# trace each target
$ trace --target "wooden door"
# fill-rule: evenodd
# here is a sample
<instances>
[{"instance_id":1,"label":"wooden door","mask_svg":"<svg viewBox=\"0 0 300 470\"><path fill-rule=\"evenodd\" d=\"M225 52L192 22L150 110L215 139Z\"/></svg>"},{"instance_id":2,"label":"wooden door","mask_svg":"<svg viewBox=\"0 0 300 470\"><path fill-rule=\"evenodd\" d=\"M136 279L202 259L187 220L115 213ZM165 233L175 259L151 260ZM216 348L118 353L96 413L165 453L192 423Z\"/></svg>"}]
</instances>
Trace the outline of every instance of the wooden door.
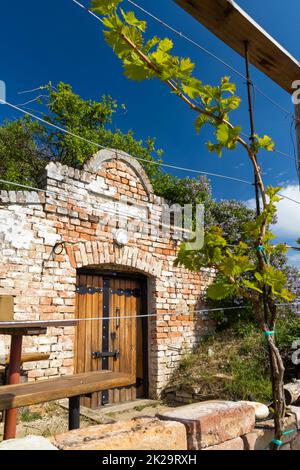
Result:
<instances>
[{"instance_id":1,"label":"wooden door","mask_svg":"<svg viewBox=\"0 0 300 470\"><path fill-rule=\"evenodd\" d=\"M144 313L145 301L144 280L137 278L105 275L86 271L78 274L76 290L76 304L77 318L83 320L78 323L76 337L76 347L75 368L77 373L99 370L107 370L125 372L130 374L135 378L131 387L120 388L99 393L83 399L83 405L95 408L102 404L123 402L133 400L137 397L145 396L146 390L144 380L146 379L147 365L146 319L140 316Z\"/></svg>"}]
</instances>

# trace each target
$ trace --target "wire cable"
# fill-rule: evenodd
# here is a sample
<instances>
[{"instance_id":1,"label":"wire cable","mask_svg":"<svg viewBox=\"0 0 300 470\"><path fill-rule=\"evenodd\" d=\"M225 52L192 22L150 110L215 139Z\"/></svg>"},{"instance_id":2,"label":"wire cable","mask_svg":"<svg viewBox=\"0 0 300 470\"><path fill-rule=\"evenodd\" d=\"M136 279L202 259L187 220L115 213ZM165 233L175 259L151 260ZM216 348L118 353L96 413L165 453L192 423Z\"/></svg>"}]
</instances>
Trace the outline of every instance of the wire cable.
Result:
<instances>
[{"instance_id":1,"label":"wire cable","mask_svg":"<svg viewBox=\"0 0 300 470\"><path fill-rule=\"evenodd\" d=\"M246 76L235 68L213 53L200 44L189 37L185 34L179 31L147 10L131 0L127 0L128 4L129 3L157 22L177 35L198 48L225 66L232 71L241 78L247 80ZM256 89L256 91L281 111L287 115L292 116L293 119L295 119L294 115L290 111L286 109L269 96L254 83L251 81L252 86ZM75 0L71 0L78 4L80 3ZM82 5L81 6L83 8L87 8Z\"/></svg>"},{"instance_id":2,"label":"wire cable","mask_svg":"<svg viewBox=\"0 0 300 470\"><path fill-rule=\"evenodd\" d=\"M179 166L163 163L156 161L150 161L144 158L139 157L131 155L136 159L142 162L155 165L164 167L166 168L189 172L206 176L215 177L238 182L249 185L253 186L253 183L249 181L227 175L203 171L185 167ZM61 132L69 135L75 138L77 138L85 142L96 146L101 149L107 150L111 150L110 148L85 138L57 125L46 120L34 114L19 107L0 98L0 102L4 104L45 124ZM13 182L2 180L3 183L9 183L13 184Z\"/></svg>"},{"instance_id":3,"label":"wire cable","mask_svg":"<svg viewBox=\"0 0 300 470\"><path fill-rule=\"evenodd\" d=\"M66 129L48 121L28 111L26 111L19 107L0 98L0 102L6 105L43 123L75 138L77 138L88 143L96 146L101 149L107 150L111 150L111 149L100 144L85 138L74 133ZM227 180L231 180L245 184L253 186L252 182L229 176L215 173L207 172L189 168L167 164L162 163L155 161L150 161L133 155L133 157L140 161L161 166L178 170L185 171L208 176L221 178ZM282 198L287 199L295 203L300 205L300 201L295 200L286 196L279 194ZM12 184L13 182L2 180L3 183ZM35 189L38 190L38 188Z\"/></svg>"},{"instance_id":4,"label":"wire cable","mask_svg":"<svg viewBox=\"0 0 300 470\"><path fill-rule=\"evenodd\" d=\"M163 316L190 316L196 314L206 314L210 312L224 311L244 309L250 309L253 307L246 305L248 306L236 306L213 308L199 309L192 311L188 311L184 312L180 311L170 312L162 312L146 314L138 315L121 315L105 317L100 317L78 318L72 319L72 321L77 322L87 321L106 320L114 320L118 319L121 320L128 319L149 318ZM3 322L7 325L15 325L19 323L25 324L29 324L33 323L37 324L41 323L45 323L45 320L27 320L23 321L19 320L13 320L15 321ZM295 303L283 304L276 304L279 308L280 306L287 307L294 305L298 307L300 304L300 302L293 302ZM57 323L58 319L54 320L47 320L47 323ZM62 323L64 322L69 323L71 319L64 319L59 321Z\"/></svg>"},{"instance_id":5,"label":"wire cable","mask_svg":"<svg viewBox=\"0 0 300 470\"><path fill-rule=\"evenodd\" d=\"M275 148L274 153L277 153L294 161L297 162L297 159L294 157L290 155Z\"/></svg>"},{"instance_id":6,"label":"wire cable","mask_svg":"<svg viewBox=\"0 0 300 470\"><path fill-rule=\"evenodd\" d=\"M26 111L19 107L0 98L0 102L24 114L28 115L33 118L64 133L72 136L88 143L96 146L99 148L107 150L111 150L111 149L100 144L85 138L65 129L42 118L30 112ZM162 163L155 161L150 161L133 155L133 157L140 161L161 166L178 170L185 171L208 176L221 178L227 180L231 180L239 182L245 184L253 186L252 182L229 176L215 173L208 172L204 172L199 170L178 166L167 164ZM295 203L300 205L300 202L286 196L279 194L282 198L287 199ZM2 180L3 183L13 184L13 182Z\"/></svg>"},{"instance_id":7,"label":"wire cable","mask_svg":"<svg viewBox=\"0 0 300 470\"><path fill-rule=\"evenodd\" d=\"M143 8L131 0L127 0L127 1L150 17L172 31L179 36L183 38L214 58L227 67L242 78L247 80L246 76L227 63L204 47L197 43L187 36L151 13L147 10ZM286 114L291 115L294 121L295 119L293 114L289 111L285 109L271 98L263 92L251 81L251 84L255 90L264 96ZM101 22L101 18L91 10L87 7L77 0L70 0L84 10L99 21ZM280 151L276 149L275 152L290 159L295 160L295 158L288 154ZM241 133L243 136L248 138L248 135Z\"/></svg>"},{"instance_id":8,"label":"wire cable","mask_svg":"<svg viewBox=\"0 0 300 470\"><path fill-rule=\"evenodd\" d=\"M126 0L131 4L138 9L171 31L187 41L201 50L228 68L236 74L240 76L240 78L246 79L243 73L240 72L232 66L230 65L203 46L196 42L192 39L187 36L159 18L131 0Z\"/></svg>"},{"instance_id":9,"label":"wire cable","mask_svg":"<svg viewBox=\"0 0 300 470\"><path fill-rule=\"evenodd\" d=\"M0 178L0 183L7 184L7 185L11 185L29 190L31 190L39 192L55 194L55 192L47 190L45 190L31 186L13 182L1 179Z\"/></svg>"}]
</instances>

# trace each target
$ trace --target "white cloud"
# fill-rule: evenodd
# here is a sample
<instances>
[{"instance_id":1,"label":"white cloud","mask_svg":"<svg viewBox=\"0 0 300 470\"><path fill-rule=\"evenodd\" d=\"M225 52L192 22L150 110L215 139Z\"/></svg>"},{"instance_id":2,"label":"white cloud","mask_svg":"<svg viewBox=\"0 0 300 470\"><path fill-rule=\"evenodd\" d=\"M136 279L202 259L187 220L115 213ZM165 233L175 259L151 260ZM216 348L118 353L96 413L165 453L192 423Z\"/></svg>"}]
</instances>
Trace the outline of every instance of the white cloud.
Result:
<instances>
[{"instance_id":1,"label":"white cloud","mask_svg":"<svg viewBox=\"0 0 300 470\"><path fill-rule=\"evenodd\" d=\"M300 236L300 205L287 199L284 199L278 203L278 223L273 226L273 231L275 235L283 241L290 243L291 241L295 242ZM300 194L299 185L293 184L289 184L283 188L280 192L280 194L287 197L295 200L300 201ZM247 200L247 205L252 208L255 208L255 199Z\"/></svg>"},{"instance_id":2,"label":"white cloud","mask_svg":"<svg viewBox=\"0 0 300 470\"><path fill-rule=\"evenodd\" d=\"M295 266L299 269L300 269L300 253L299 253L295 251L294 252L290 250L289 250L288 254L288 258L289 264Z\"/></svg>"},{"instance_id":3,"label":"white cloud","mask_svg":"<svg viewBox=\"0 0 300 470\"><path fill-rule=\"evenodd\" d=\"M278 223L272 227L273 231L277 238L276 242L284 242L292 246L297 246L296 241L300 236L300 205L288 199L284 199L278 203ZM300 202L300 194L299 185L295 184L283 184L283 189L279 192L282 195ZM289 264L298 267L300 270L300 252L288 250L288 254ZM246 202L247 206L255 209L255 199L251 199Z\"/></svg>"},{"instance_id":4,"label":"white cloud","mask_svg":"<svg viewBox=\"0 0 300 470\"><path fill-rule=\"evenodd\" d=\"M278 203L278 223L274 227L274 231L277 236L282 238L291 239L296 241L300 236L300 205L288 199L284 199ZM300 202L300 194L299 185L288 185L281 190L280 194L287 197L295 200Z\"/></svg>"}]
</instances>

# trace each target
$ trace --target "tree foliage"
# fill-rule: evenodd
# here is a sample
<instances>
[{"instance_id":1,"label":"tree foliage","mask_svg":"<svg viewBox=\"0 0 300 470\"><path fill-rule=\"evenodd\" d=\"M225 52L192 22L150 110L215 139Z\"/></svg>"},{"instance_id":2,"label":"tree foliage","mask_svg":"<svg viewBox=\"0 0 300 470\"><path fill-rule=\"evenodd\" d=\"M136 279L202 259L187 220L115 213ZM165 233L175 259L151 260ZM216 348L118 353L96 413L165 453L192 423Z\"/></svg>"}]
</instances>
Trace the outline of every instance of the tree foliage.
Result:
<instances>
[{"instance_id":1,"label":"tree foliage","mask_svg":"<svg viewBox=\"0 0 300 470\"><path fill-rule=\"evenodd\" d=\"M260 243L263 250L260 256L265 255L265 263L258 263L258 240L260 236L261 226L261 220L267 218L270 224L275 210L275 204L278 200L277 194L280 188L269 190L269 203L261 215L252 220L246 221L242 227L243 236L239 241L235 240L232 246L229 242L220 226L212 226L206 230L203 249L197 252L186 250L185 243L181 246L176 263L186 266L190 269L196 271L204 266L216 269L218 273L216 280L209 287L207 293L208 297L214 300L225 299L229 297L236 296L259 303L261 295L267 287L271 295L279 300L292 301L294 297L292 293L287 290L287 277L283 271L269 264L269 259L271 255L276 257L277 252L281 254L287 252L287 246L279 244L275 245L269 242L274 238L268 229Z\"/></svg>"},{"instance_id":2,"label":"tree foliage","mask_svg":"<svg viewBox=\"0 0 300 470\"><path fill-rule=\"evenodd\" d=\"M156 148L155 139L149 137L144 141L136 139L132 130L125 133L118 129L112 129L114 115L119 109L116 101L109 96L102 96L101 101L86 100L74 92L69 84L61 82L55 87L50 83L42 87L45 94L43 100L37 100L44 111L43 118L49 122L82 137L87 140L82 140L37 122L29 117L22 118L15 121L6 121L0 128L0 169L1 179L28 185L38 186L39 177L46 164L50 161L56 161L68 166L79 168L99 149L95 143L105 147L118 149L138 158L150 179L155 193L159 196L163 197L171 204L176 203L181 205L195 203L205 203L208 207L211 202L211 187L206 177L194 178L179 178L163 171L161 165L163 151ZM2 184L1 188L12 189L13 186Z\"/></svg>"},{"instance_id":3,"label":"tree foliage","mask_svg":"<svg viewBox=\"0 0 300 470\"><path fill-rule=\"evenodd\" d=\"M43 146L41 143L45 137L45 131L43 126L27 117L14 121L5 121L0 128L0 174L2 179L26 185L37 185L37 177L44 167L45 163L49 161L49 155L41 151ZM12 189L12 186L1 184L2 189Z\"/></svg>"},{"instance_id":4,"label":"tree foliage","mask_svg":"<svg viewBox=\"0 0 300 470\"><path fill-rule=\"evenodd\" d=\"M154 189L155 193L164 197L169 204L174 203L178 204L182 207L186 204L205 204L208 210L212 203L212 196L210 183L206 177L202 176L195 178L186 177L182 178L166 173L161 173L153 182Z\"/></svg>"},{"instance_id":5,"label":"tree foliage","mask_svg":"<svg viewBox=\"0 0 300 470\"><path fill-rule=\"evenodd\" d=\"M179 57L173 54L173 43L171 39L154 37L146 39L145 34L147 26L146 22L138 20L133 12L126 12L120 7L122 0L105 2L101 0L93 0L91 5L94 11L102 16L102 21L105 28L104 33L106 41L112 48L123 64L125 76L131 79L140 81L158 78L167 84L171 90L188 104L197 114L195 126L198 133L204 124L211 124L214 128L214 142L209 141L207 145L209 150L216 152L221 156L223 149L235 150L238 142L242 143L241 127L229 123L229 114L240 106L240 99L236 94L236 86L230 80L228 76L223 77L219 85L215 86L204 84L194 74L195 65L189 57L185 58ZM267 136L260 137L256 135L250 149L256 152L262 149L269 151L274 151L274 144L271 138Z\"/></svg>"},{"instance_id":6,"label":"tree foliage","mask_svg":"<svg viewBox=\"0 0 300 470\"><path fill-rule=\"evenodd\" d=\"M101 14L105 39L122 62L126 76L132 80L160 79L180 99L186 103L197 115L195 125L198 133L204 125L210 124L214 130L214 140L207 143L209 151L222 155L223 150L235 150L238 144L243 147L253 167L263 205L263 212L243 226L243 238L230 246L220 226L212 225L205 233L203 249L191 252L184 243L180 249L176 263L196 271L203 267L209 267L215 269L217 273L216 279L208 289L207 296L217 300L238 296L250 301L257 321L267 338L273 381L273 401L275 412L275 435L277 442L281 439L284 429L285 404L283 387L284 367L273 333L278 317L277 300L292 301L293 295L287 288L287 279L285 273L270 263L271 258L276 252L283 253L287 250L284 245L272 245L273 235L269 228L276 215L276 205L280 200L278 193L280 188L265 187L260 169L257 163L257 153L262 150L274 151L274 143L270 137L256 135L249 143L242 138L240 126L230 123L231 113L239 107L240 100L236 93L236 89L229 77L224 77L218 86L205 85L194 73L195 66L189 58L182 58L173 54L173 42L168 38L161 39L157 37L146 38L146 22L138 20L133 12L125 13L120 6L122 0L110 1L104 5L103 0L93 0L92 5L95 11ZM279 449L279 445L275 441L272 448Z\"/></svg>"},{"instance_id":7,"label":"tree foliage","mask_svg":"<svg viewBox=\"0 0 300 470\"><path fill-rule=\"evenodd\" d=\"M239 107L241 101L236 94L236 87L226 75L217 86L205 85L193 75L195 66L189 58L181 58L173 54L173 42L168 38L161 39L156 37L145 40L146 22L138 20L133 12L126 13L120 6L123 1L113 1L105 3L101 0L93 0L92 5L94 11L102 15L105 39L123 63L125 75L132 80L143 80L157 77L168 85L180 98L185 100L197 113L196 128L199 132L204 124L211 124L214 128L215 142L208 142L209 151L216 151L221 157L223 149L234 150L239 142L245 147L252 162L255 163L257 152L261 149L274 151L274 143L270 137L256 135L254 141L249 145L240 138L241 127L229 123L230 113ZM232 248L226 239L220 226L212 226L206 231L203 249L195 253L186 250L185 244L183 244L178 255L177 264L183 264L191 269L197 270L202 266L216 268L219 274L215 283L211 285L208 291L209 296L216 299L225 298L234 294L242 294L246 297L263 294L263 289L267 288L273 296L291 301L292 296L285 287L287 279L283 273L269 264L269 257L277 251L283 254L286 249L283 245L273 245L269 242L274 238L269 228L276 214L276 204L280 199L278 195L279 188L268 187L266 192L262 183L261 190L264 201L264 210L258 217L246 223L243 229L243 236ZM198 99L201 105L197 106L190 100ZM257 175L261 179L260 170L256 169Z\"/></svg>"},{"instance_id":8,"label":"tree foliage","mask_svg":"<svg viewBox=\"0 0 300 470\"><path fill-rule=\"evenodd\" d=\"M87 140L81 140L26 117L13 121L6 121L0 128L0 151L1 161L0 165L1 177L3 179L28 185L38 185L39 175L46 164L50 161L56 161L72 167L79 168L100 148L92 142L102 146L122 150L141 159L141 163L153 181L161 174L160 166L162 151L156 148L155 139L149 137L144 141L136 139L132 130L124 133L119 129L113 129L113 116L118 110L118 104L109 96L104 96L98 101L84 99L75 93L70 85L61 82L55 87L50 83L43 87L45 96L42 101L38 100L44 119L57 126L63 127L72 133L80 136ZM148 163L154 161L158 164Z\"/></svg>"}]
</instances>

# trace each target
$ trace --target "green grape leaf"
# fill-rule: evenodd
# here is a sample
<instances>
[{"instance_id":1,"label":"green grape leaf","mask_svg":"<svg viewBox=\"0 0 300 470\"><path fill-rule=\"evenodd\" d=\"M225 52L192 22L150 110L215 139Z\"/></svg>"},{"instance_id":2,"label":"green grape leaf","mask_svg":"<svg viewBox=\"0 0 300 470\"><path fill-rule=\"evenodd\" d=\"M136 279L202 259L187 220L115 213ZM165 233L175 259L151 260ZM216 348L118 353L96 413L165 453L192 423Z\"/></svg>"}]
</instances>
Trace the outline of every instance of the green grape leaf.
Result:
<instances>
[{"instance_id":1,"label":"green grape leaf","mask_svg":"<svg viewBox=\"0 0 300 470\"><path fill-rule=\"evenodd\" d=\"M230 77L226 76L222 78L221 83L221 88L222 92L228 92L232 94L234 94L236 90L236 86L235 84L230 82Z\"/></svg>"},{"instance_id":2,"label":"green grape leaf","mask_svg":"<svg viewBox=\"0 0 300 470\"><path fill-rule=\"evenodd\" d=\"M132 54L132 50L130 47L120 36L116 35L114 31L104 31L104 36L106 41L112 48L117 56L123 61L126 57L130 57Z\"/></svg>"},{"instance_id":3,"label":"green grape leaf","mask_svg":"<svg viewBox=\"0 0 300 470\"><path fill-rule=\"evenodd\" d=\"M295 295L288 290L289 289L284 288L279 292L280 297L289 302L291 302L295 299Z\"/></svg>"},{"instance_id":4,"label":"green grape leaf","mask_svg":"<svg viewBox=\"0 0 300 470\"><path fill-rule=\"evenodd\" d=\"M239 97L235 96L230 96L230 97L222 99L221 100L222 107L228 111L228 112L231 111L236 110L239 106L241 102L241 100Z\"/></svg>"},{"instance_id":5,"label":"green grape leaf","mask_svg":"<svg viewBox=\"0 0 300 470\"><path fill-rule=\"evenodd\" d=\"M182 82L182 89L185 94L191 98L194 99L200 96L201 94L201 89L202 83L201 81L194 78L190 78L185 80Z\"/></svg>"},{"instance_id":6,"label":"green grape leaf","mask_svg":"<svg viewBox=\"0 0 300 470\"><path fill-rule=\"evenodd\" d=\"M160 41L160 39L156 36L152 38L145 44L143 51L144 50L145 53L149 53L151 49L157 45Z\"/></svg>"},{"instance_id":7,"label":"green grape leaf","mask_svg":"<svg viewBox=\"0 0 300 470\"><path fill-rule=\"evenodd\" d=\"M255 136L257 140L258 144L259 147L268 151L274 151L275 145L273 141L269 136L265 135L262 137L260 137L256 134Z\"/></svg>"},{"instance_id":8,"label":"green grape leaf","mask_svg":"<svg viewBox=\"0 0 300 470\"><path fill-rule=\"evenodd\" d=\"M222 156L222 152L223 146L222 144L213 144L212 142L208 141L207 143L207 147L210 152L216 152L219 156L220 157Z\"/></svg>"},{"instance_id":9,"label":"green grape leaf","mask_svg":"<svg viewBox=\"0 0 300 470\"><path fill-rule=\"evenodd\" d=\"M197 133L201 133L200 132L204 124L211 123L213 122L211 118L208 116L204 114L199 114L195 122L195 126Z\"/></svg>"},{"instance_id":10,"label":"green grape leaf","mask_svg":"<svg viewBox=\"0 0 300 470\"><path fill-rule=\"evenodd\" d=\"M127 62L125 59L124 64L124 72L126 77L133 80L138 81L140 81L151 78L156 74L153 72L141 62L139 63Z\"/></svg>"},{"instance_id":11,"label":"green grape leaf","mask_svg":"<svg viewBox=\"0 0 300 470\"><path fill-rule=\"evenodd\" d=\"M216 282L208 287L207 291L207 295L210 299L215 300L221 300L227 298L231 296L235 293L236 289L235 285L228 284L219 282Z\"/></svg>"},{"instance_id":12,"label":"green grape leaf","mask_svg":"<svg viewBox=\"0 0 300 470\"><path fill-rule=\"evenodd\" d=\"M137 28L143 32L145 32L147 24L145 21L141 21L137 19L134 13L134 12L131 11L126 13L122 8L121 11L121 12L124 19L129 26L132 26Z\"/></svg>"},{"instance_id":13,"label":"green grape leaf","mask_svg":"<svg viewBox=\"0 0 300 470\"><path fill-rule=\"evenodd\" d=\"M239 135L241 131L241 127L237 126L232 128L227 125L228 124L222 123L217 127L216 132L216 137L218 141L222 146L226 147L231 150L235 148L236 146L236 140Z\"/></svg>"},{"instance_id":14,"label":"green grape leaf","mask_svg":"<svg viewBox=\"0 0 300 470\"><path fill-rule=\"evenodd\" d=\"M192 72L193 72L195 66L196 65L191 62L190 58L184 58L180 60L180 64L179 68L181 72L188 75L189 77Z\"/></svg>"},{"instance_id":15,"label":"green grape leaf","mask_svg":"<svg viewBox=\"0 0 300 470\"><path fill-rule=\"evenodd\" d=\"M266 189L266 193L269 198L271 203L278 202L279 202L283 199L279 196L278 195L279 191L283 188L281 187L276 187L268 186Z\"/></svg>"},{"instance_id":16,"label":"green grape leaf","mask_svg":"<svg viewBox=\"0 0 300 470\"><path fill-rule=\"evenodd\" d=\"M247 280L243 280L242 283L244 286L252 290L254 290L262 294L263 292L256 284Z\"/></svg>"},{"instance_id":17,"label":"green grape leaf","mask_svg":"<svg viewBox=\"0 0 300 470\"><path fill-rule=\"evenodd\" d=\"M112 13L114 9L116 9L121 2L123 0L92 0L91 5L92 12L93 11L101 15L107 15Z\"/></svg>"},{"instance_id":18,"label":"green grape leaf","mask_svg":"<svg viewBox=\"0 0 300 470\"><path fill-rule=\"evenodd\" d=\"M229 139L230 135L229 130L229 128L224 122L217 127L216 134L217 139L220 144L225 145L226 145Z\"/></svg>"},{"instance_id":19,"label":"green grape leaf","mask_svg":"<svg viewBox=\"0 0 300 470\"><path fill-rule=\"evenodd\" d=\"M170 63L170 55L163 50L158 48L157 51L153 52L150 56L150 60L160 67L165 67L169 65ZM169 71L169 66L168 69Z\"/></svg>"},{"instance_id":20,"label":"green grape leaf","mask_svg":"<svg viewBox=\"0 0 300 470\"><path fill-rule=\"evenodd\" d=\"M161 40L158 46L158 50L160 50L164 52L168 52L172 50L173 46L173 41L167 38L163 38L165 39Z\"/></svg>"}]
</instances>

